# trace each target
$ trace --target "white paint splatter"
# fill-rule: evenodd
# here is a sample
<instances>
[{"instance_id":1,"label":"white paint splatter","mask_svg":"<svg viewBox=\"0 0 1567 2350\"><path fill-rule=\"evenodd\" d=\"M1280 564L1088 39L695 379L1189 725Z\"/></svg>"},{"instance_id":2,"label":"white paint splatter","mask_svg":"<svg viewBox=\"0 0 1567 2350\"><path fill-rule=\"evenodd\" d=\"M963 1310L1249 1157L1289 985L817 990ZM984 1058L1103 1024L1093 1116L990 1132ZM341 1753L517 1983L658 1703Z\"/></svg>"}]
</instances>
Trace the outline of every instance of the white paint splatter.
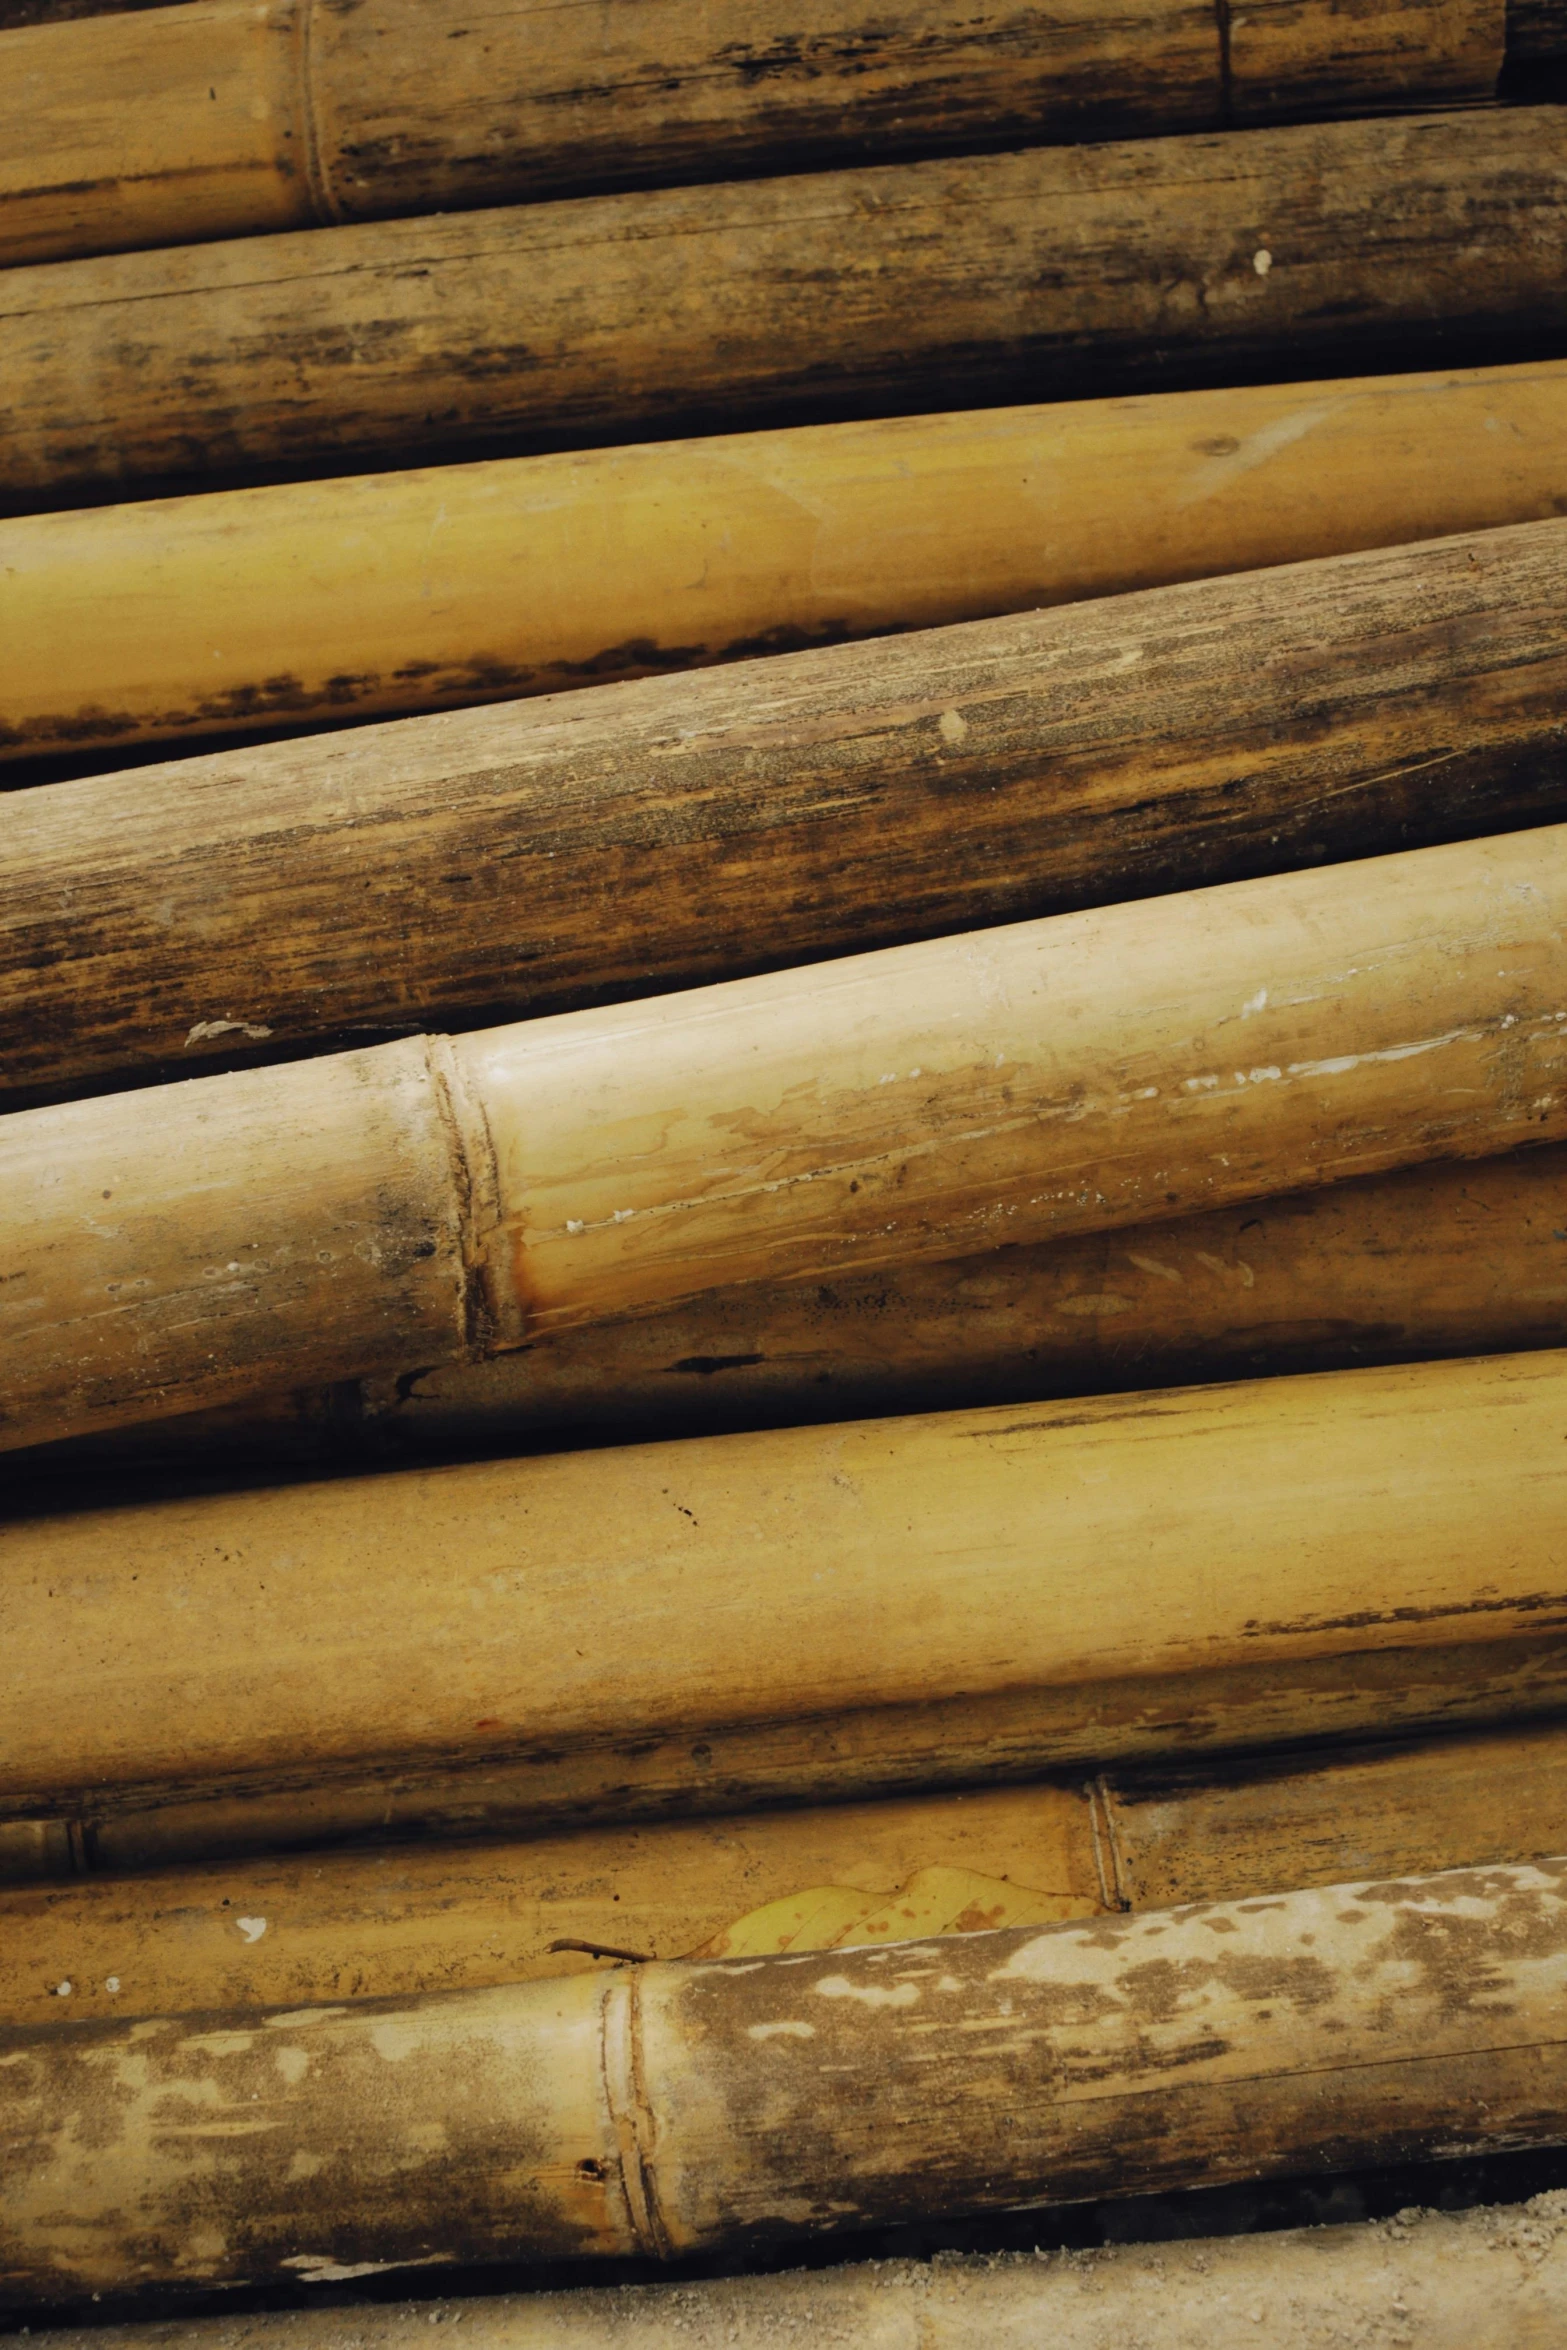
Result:
<instances>
[{"instance_id":1,"label":"white paint splatter","mask_svg":"<svg viewBox=\"0 0 1567 2350\"><path fill-rule=\"evenodd\" d=\"M1432 1038L1364 1053L1290 1064L1287 1073L1293 1077L1335 1076L1348 1073L1359 1067L1400 1062L1458 1042L1483 1042L1483 1031L1467 1028L1448 1032Z\"/></svg>"},{"instance_id":2,"label":"white paint splatter","mask_svg":"<svg viewBox=\"0 0 1567 2350\"><path fill-rule=\"evenodd\" d=\"M254 1945L263 1937L267 1930L268 1921L263 1917L237 1917L235 1921L237 1929L248 1945Z\"/></svg>"},{"instance_id":3,"label":"white paint splatter","mask_svg":"<svg viewBox=\"0 0 1567 2350\"><path fill-rule=\"evenodd\" d=\"M805 2021L778 2021L748 2026L748 2036L759 2042L782 2036L804 2039L815 2038L815 2027Z\"/></svg>"},{"instance_id":4,"label":"white paint splatter","mask_svg":"<svg viewBox=\"0 0 1567 2350\"><path fill-rule=\"evenodd\" d=\"M270 1026L231 1019L197 1021L190 1029L185 1041L185 1050L194 1044L230 1034L241 1034L249 1041L265 1041L275 1033Z\"/></svg>"},{"instance_id":5,"label":"white paint splatter","mask_svg":"<svg viewBox=\"0 0 1567 2350\"><path fill-rule=\"evenodd\" d=\"M818 1995L829 1998L850 1998L872 2008L908 2008L917 2003L920 1994L914 1982L905 1981L890 1989L875 1984L858 1984L842 1974L822 1978L814 1987Z\"/></svg>"},{"instance_id":6,"label":"white paint splatter","mask_svg":"<svg viewBox=\"0 0 1567 2350\"><path fill-rule=\"evenodd\" d=\"M396 2269L449 2264L453 2255L438 2253L421 2259L392 2261L371 2261L354 2264L341 2264L326 2254L302 2254L285 2257L281 2265L297 2272L302 2282L310 2284L351 2280Z\"/></svg>"}]
</instances>

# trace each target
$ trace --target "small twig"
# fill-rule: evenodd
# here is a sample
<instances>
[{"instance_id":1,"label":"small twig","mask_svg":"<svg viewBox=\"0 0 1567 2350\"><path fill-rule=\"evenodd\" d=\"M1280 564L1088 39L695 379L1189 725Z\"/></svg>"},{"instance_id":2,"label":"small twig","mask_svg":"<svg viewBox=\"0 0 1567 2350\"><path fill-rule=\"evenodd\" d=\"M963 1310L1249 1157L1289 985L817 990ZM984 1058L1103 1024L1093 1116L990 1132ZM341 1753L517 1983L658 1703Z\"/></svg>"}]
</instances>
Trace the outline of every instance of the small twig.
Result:
<instances>
[{"instance_id":1,"label":"small twig","mask_svg":"<svg viewBox=\"0 0 1567 2350\"><path fill-rule=\"evenodd\" d=\"M547 1953L580 1952L598 1958L606 1958L629 1963L652 1963L652 1954L637 1953L577 1938L560 1938L547 1945Z\"/></svg>"}]
</instances>

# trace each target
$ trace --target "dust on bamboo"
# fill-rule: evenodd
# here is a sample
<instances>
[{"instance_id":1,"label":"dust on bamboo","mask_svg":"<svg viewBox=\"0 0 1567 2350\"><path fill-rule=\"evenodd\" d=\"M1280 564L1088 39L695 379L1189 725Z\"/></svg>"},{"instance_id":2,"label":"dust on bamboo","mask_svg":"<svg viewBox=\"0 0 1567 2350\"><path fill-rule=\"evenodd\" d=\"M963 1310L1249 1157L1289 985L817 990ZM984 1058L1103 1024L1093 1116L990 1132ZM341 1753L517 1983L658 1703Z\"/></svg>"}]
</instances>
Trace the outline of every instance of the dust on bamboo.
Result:
<instances>
[{"instance_id":1,"label":"dust on bamboo","mask_svg":"<svg viewBox=\"0 0 1567 2350\"><path fill-rule=\"evenodd\" d=\"M340 1835L440 1811L476 1826L501 1792L511 1821L618 1816L659 1805L710 1809L1021 1775L1126 1757L1536 1712L1559 1700L1567 1600L1556 1541L1567 1477L1567 1356L1541 1353L556 1455L14 1520L0 1536L0 1811L16 1820L88 1815L111 1866L118 1809L202 1814L219 1853L256 1837ZM157 1848L158 1821L144 1817L119 1855Z\"/></svg>"},{"instance_id":2,"label":"dust on bamboo","mask_svg":"<svg viewBox=\"0 0 1567 2350\"><path fill-rule=\"evenodd\" d=\"M1002 400L1169 388L1267 368L1291 374L1524 358L1567 322L1567 121L1548 105L1054 148L332 228L64 262L6 273L0 293L0 499L13 508L55 506L71 496L301 467L507 449Z\"/></svg>"},{"instance_id":3,"label":"dust on bamboo","mask_svg":"<svg viewBox=\"0 0 1567 2350\"><path fill-rule=\"evenodd\" d=\"M7 2193L0 2221L0 2278L13 2300L47 2302L157 2282L220 2284L413 2264L738 2249L923 2218L1450 2154L1553 2143L1567 2091L1567 1861L1545 1860L1085 1921L809 1955L647 1966L398 2003L239 2011L9 2036L0 2076Z\"/></svg>"},{"instance_id":4,"label":"dust on bamboo","mask_svg":"<svg viewBox=\"0 0 1567 2350\"><path fill-rule=\"evenodd\" d=\"M1128 1226L1433 1159L1482 1157L1567 1134L1567 827L1554 827L959 936L614 1007L20 1113L0 1124L0 1229L9 1334L0 1443L12 1447L312 1382L519 1346L531 1337L762 1278L806 1279Z\"/></svg>"},{"instance_id":5,"label":"dust on bamboo","mask_svg":"<svg viewBox=\"0 0 1567 2350\"><path fill-rule=\"evenodd\" d=\"M302 726L481 702L987 616L1551 516L1567 508L1567 362L1442 374L1246 388L778 431L186 497L0 521L0 761L277 725ZM123 787L126 799L159 786L146 777Z\"/></svg>"},{"instance_id":6,"label":"dust on bamboo","mask_svg":"<svg viewBox=\"0 0 1567 2350\"><path fill-rule=\"evenodd\" d=\"M102 1075L190 1073L219 1059L560 1009L819 956L1496 829L1563 810L1559 718L1566 688L1567 521L1557 519L1368 552L674 678L205 757L13 796L0 848L0 979L8 1003L0 1088L69 1087ZM1210 463L1263 482L1269 511L1288 501L1252 441L1199 456L1191 513L1221 503ZM365 954L359 909L398 934L396 959ZM1298 446L1309 444L1310 399L1283 411ZM1525 419L1509 404L1493 414L1521 428L1477 438L1519 447ZM1537 485L1567 499L1567 480L1544 455ZM1317 504L1314 461L1296 481L1301 507ZM1559 388L1539 377L1543 408L1567 414Z\"/></svg>"},{"instance_id":7,"label":"dust on bamboo","mask_svg":"<svg viewBox=\"0 0 1567 2350\"><path fill-rule=\"evenodd\" d=\"M1551 1722L1416 1743L1275 1752L1026 1785L559 1832L518 1842L450 1842L290 1857L237 1856L211 1864L49 1883L44 1838L26 1852L22 1822L0 1823L0 1872L11 1862L17 1881L0 1886L0 2028L50 2028L103 2018L406 1997L577 1973L599 1959L722 1957L866 1945L1200 1901L1252 1899L1355 1874L1400 1877L1527 1858L1567 1843L1567 1731ZM76 1849L90 1868L105 1858L88 1827ZM62 1834L51 1857L69 1874Z\"/></svg>"},{"instance_id":8,"label":"dust on bamboo","mask_svg":"<svg viewBox=\"0 0 1567 2350\"><path fill-rule=\"evenodd\" d=\"M1226 30L1198 0L1143 0L1109 24L1092 2L955 11L932 0L859 11L834 0L751 0L742 27L718 23L693 0L660 0L591 17L538 5L495 14L464 0L187 0L181 6L8 36L0 87L0 266L99 252L641 186L805 169L913 152L1216 127L1302 113L1340 114L1491 98L1507 51L1504 0L1403 0L1348 18L1328 0L1256 5Z\"/></svg>"}]
</instances>

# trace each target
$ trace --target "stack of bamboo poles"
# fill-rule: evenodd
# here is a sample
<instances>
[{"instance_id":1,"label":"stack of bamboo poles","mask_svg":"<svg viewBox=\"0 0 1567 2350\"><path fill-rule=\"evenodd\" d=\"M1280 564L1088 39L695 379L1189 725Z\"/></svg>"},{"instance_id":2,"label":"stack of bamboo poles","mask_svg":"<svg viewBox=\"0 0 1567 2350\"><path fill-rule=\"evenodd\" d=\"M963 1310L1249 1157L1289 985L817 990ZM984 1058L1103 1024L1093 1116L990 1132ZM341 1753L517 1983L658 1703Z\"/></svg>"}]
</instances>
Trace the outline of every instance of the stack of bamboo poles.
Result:
<instances>
[{"instance_id":1,"label":"stack of bamboo poles","mask_svg":"<svg viewBox=\"0 0 1567 2350\"><path fill-rule=\"evenodd\" d=\"M1161 0L982 7L414 0L25 1L0 11L0 1107L0 2323L236 2285L266 2295L412 2269L711 2254L752 2262L912 2223L1567 2145L1567 22L1560 0ZM843 2270L606 2304L594 2291L466 2308L514 2350L608 2338L988 2342L1359 2338L1388 2302L1434 2341L1558 2341L1567 2319L1557 2195L1519 2210L1231 2247L940 2276ZM360 2312L378 2350L443 2308ZM315 2350L311 2315L254 2321Z\"/></svg>"}]
</instances>

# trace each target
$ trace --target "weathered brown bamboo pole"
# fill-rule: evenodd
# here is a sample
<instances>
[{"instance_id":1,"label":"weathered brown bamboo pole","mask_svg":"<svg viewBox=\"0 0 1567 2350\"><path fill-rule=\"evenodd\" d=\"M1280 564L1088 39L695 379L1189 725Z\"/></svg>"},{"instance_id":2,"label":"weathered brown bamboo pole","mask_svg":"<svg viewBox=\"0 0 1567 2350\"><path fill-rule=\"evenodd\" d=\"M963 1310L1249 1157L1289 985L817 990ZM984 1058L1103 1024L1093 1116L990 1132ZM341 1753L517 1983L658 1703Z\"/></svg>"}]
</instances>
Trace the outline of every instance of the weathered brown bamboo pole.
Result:
<instances>
[{"instance_id":1,"label":"weathered brown bamboo pole","mask_svg":"<svg viewBox=\"0 0 1567 2350\"><path fill-rule=\"evenodd\" d=\"M1407 2208L1391 2220L1081 2249L843 2265L675 2284L615 2287L228 2315L161 2328L159 2350L415 2350L428 2350L431 2324L456 2324L482 2350L737 2350L769 2350L778 2342L854 2345L854 2350L1039 2350L1123 2350L1131 2342L1187 2350L1323 2350L1323 2345L1418 2342L1423 2350L1557 2350L1567 2323L1567 2215L1559 2193L1449 2214ZM146 2350L146 2327L50 2329L57 2350Z\"/></svg>"},{"instance_id":2,"label":"weathered brown bamboo pole","mask_svg":"<svg viewBox=\"0 0 1567 2350\"><path fill-rule=\"evenodd\" d=\"M1524 66L1561 63L1567 56L1567 7L1562 0L1507 0L1505 38L1509 61Z\"/></svg>"},{"instance_id":3,"label":"weathered brown bamboo pole","mask_svg":"<svg viewBox=\"0 0 1567 2350\"><path fill-rule=\"evenodd\" d=\"M1257 1375L1557 1346L1567 1339L1567 1151L1552 1146L1476 1162L1442 1162L1181 1220L815 1284L773 1283L712 1293L674 1310L562 1332L506 1355L282 1394L260 1403L122 1428L36 1456L35 1493L75 1496L80 1473L291 1464L395 1463L583 1428L672 1435Z\"/></svg>"},{"instance_id":4,"label":"weathered brown bamboo pole","mask_svg":"<svg viewBox=\"0 0 1567 2350\"><path fill-rule=\"evenodd\" d=\"M27 1112L0 1123L0 1235L10 1276L1 1444L12 1447L329 1378L507 1349L534 1336L761 1278L802 1279L1136 1224L1434 1158L1482 1156L1567 1134L1567 827L1556 827L966 935L611 1008Z\"/></svg>"},{"instance_id":5,"label":"weathered brown bamboo pole","mask_svg":"<svg viewBox=\"0 0 1567 2350\"><path fill-rule=\"evenodd\" d=\"M1203 0L1144 0L1111 20L1089 0L959 11L925 0L875 10L834 0L753 0L738 24L691 0L589 12L523 4L499 12L462 0L361 0L351 9L302 0L207 0L13 38L0 70L0 265L307 225L862 161L925 150L1214 127L1300 112L1341 113L1491 98L1506 50L1503 0L1392 0L1351 17L1329 0L1248 8L1227 29Z\"/></svg>"},{"instance_id":6,"label":"weathered brown bamboo pole","mask_svg":"<svg viewBox=\"0 0 1567 2350\"><path fill-rule=\"evenodd\" d=\"M0 1811L14 1819L91 1816L106 1866L157 1851L156 1820L116 1846L110 1815L160 1802L206 1814L209 1852L411 1820L611 1816L1018 1776L1092 1760L1525 1714L1559 1703L1567 1603L1560 1558L1567 1356L1544 1353L1441 1364L569 1454L13 1521L0 1535ZM471 1782L429 1785L462 1765L482 1766ZM192 1849L189 1815L163 1847Z\"/></svg>"},{"instance_id":7,"label":"weathered brown bamboo pole","mask_svg":"<svg viewBox=\"0 0 1567 2350\"><path fill-rule=\"evenodd\" d=\"M0 27L12 28L43 23L64 22L174 4L185 4L185 0L0 0Z\"/></svg>"},{"instance_id":8,"label":"weathered brown bamboo pole","mask_svg":"<svg viewBox=\"0 0 1567 2350\"><path fill-rule=\"evenodd\" d=\"M1552 520L867 644L786 655L711 673L228 753L14 795L0 827L0 1088L67 1087L98 1075L195 1071L219 1057L544 1011L907 939L1506 827L1563 809L1567 520ZM364 952L365 922L398 941L395 956Z\"/></svg>"},{"instance_id":9,"label":"weathered brown bamboo pole","mask_svg":"<svg viewBox=\"0 0 1567 2350\"><path fill-rule=\"evenodd\" d=\"M1556 1723L1408 1745L1286 1753L1032 1785L575 1831L513 1842L326 1853L307 1860L245 1857L140 1875L12 1884L0 1890L0 2028L50 2028L98 2018L396 1997L577 1973L626 1953L663 1959L863 1945L1177 1903L1252 1898L1290 1887L1485 1865L1555 1851L1567 1835L1567 1733ZM90 1829L76 1847L90 1867L97 1856Z\"/></svg>"},{"instance_id":10,"label":"weathered brown bamboo pole","mask_svg":"<svg viewBox=\"0 0 1567 2350\"><path fill-rule=\"evenodd\" d=\"M213 2284L409 2264L735 2249L910 2219L1472 2151L1557 2143L1567 2131L1567 1860L1544 1861L1131 1916L806 1956L638 1968L401 2003L234 2012L10 2037L0 2078L7 2193L0 2215L0 2283L14 2300L43 2302L160 2281Z\"/></svg>"},{"instance_id":11,"label":"weathered brown bamboo pole","mask_svg":"<svg viewBox=\"0 0 1567 2350\"><path fill-rule=\"evenodd\" d=\"M0 284L0 500L36 508L81 493L283 466L330 472L344 462L565 438L573 442L795 418L1166 387L1270 369L1287 375L1521 358L1567 326L1567 120L1548 106L1083 146L626 195L48 264Z\"/></svg>"},{"instance_id":12,"label":"weathered brown bamboo pole","mask_svg":"<svg viewBox=\"0 0 1567 2350\"><path fill-rule=\"evenodd\" d=\"M0 760L277 725L296 727L532 694L812 644L935 625L1555 515L1567 507L1567 362L1445 374L1243 388L821 427L212 494L0 521Z\"/></svg>"}]
</instances>

